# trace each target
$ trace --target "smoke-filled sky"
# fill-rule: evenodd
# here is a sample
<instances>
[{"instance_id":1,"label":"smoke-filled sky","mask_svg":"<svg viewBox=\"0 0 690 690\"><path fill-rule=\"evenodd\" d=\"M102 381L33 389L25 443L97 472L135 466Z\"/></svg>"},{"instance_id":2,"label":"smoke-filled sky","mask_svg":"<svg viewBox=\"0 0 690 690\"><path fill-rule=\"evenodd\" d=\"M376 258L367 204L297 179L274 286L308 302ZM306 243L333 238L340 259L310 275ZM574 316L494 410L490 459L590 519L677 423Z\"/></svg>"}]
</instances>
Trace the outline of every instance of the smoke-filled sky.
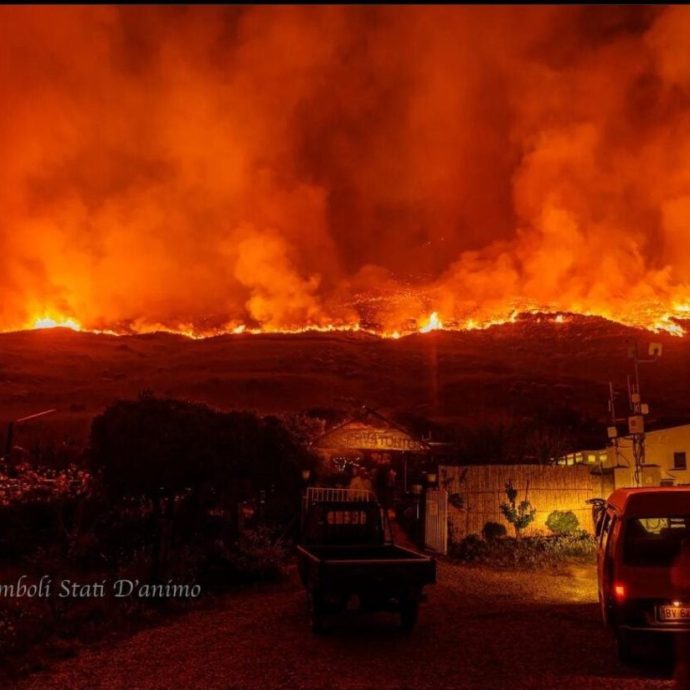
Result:
<instances>
[{"instance_id":1,"label":"smoke-filled sky","mask_svg":"<svg viewBox=\"0 0 690 690\"><path fill-rule=\"evenodd\" d=\"M596 313L650 324L667 311L690 303L690 10L679 7L146 7L0 8L0 222L0 329L23 327L39 316L69 317L93 328L261 326L271 329L363 322L397 330L435 310L445 322L506 317L513 308L538 307Z\"/></svg>"}]
</instances>

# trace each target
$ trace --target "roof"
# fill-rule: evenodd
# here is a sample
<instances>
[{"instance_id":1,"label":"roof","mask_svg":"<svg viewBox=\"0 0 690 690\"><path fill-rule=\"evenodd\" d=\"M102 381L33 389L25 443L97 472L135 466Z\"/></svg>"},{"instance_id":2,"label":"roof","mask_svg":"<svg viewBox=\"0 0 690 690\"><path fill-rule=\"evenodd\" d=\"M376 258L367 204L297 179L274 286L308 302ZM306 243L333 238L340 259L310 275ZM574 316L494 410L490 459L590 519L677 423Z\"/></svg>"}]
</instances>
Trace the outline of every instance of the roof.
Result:
<instances>
[{"instance_id":1,"label":"roof","mask_svg":"<svg viewBox=\"0 0 690 690\"><path fill-rule=\"evenodd\" d=\"M311 446L317 448L346 448L375 450L399 452L403 451L421 452L430 450L430 446L427 442L417 438L411 434L405 429L374 410L365 406L359 414L343 423L326 432L312 441ZM374 427L365 424L366 418L374 418L382 426Z\"/></svg>"},{"instance_id":2,"label":"roof","mask_svg":"<svg viewBox=\"0 0 690 690\"><path fill-rule=\"evenodd\" d=\"M690 486L676 486L672 487L653 487L623 488L615 490L608 499L608 503L613 506L620 512L632 512L642 517L647 516L651 517L676 513L685 513L690 514Z\"/></svg>"},{"instance_id":3,"label":"roof","mask_svg":"<svg viewBox=\"0 0 690 690\"><path fill-rule=\"evenodd\" d=\"M652 433L668 431L681 430L690 431L690 423L686 422L678 424L668 424L660 420L656 421L649 421L645 420L648 433Z\"/></svg>"}]
</instances>

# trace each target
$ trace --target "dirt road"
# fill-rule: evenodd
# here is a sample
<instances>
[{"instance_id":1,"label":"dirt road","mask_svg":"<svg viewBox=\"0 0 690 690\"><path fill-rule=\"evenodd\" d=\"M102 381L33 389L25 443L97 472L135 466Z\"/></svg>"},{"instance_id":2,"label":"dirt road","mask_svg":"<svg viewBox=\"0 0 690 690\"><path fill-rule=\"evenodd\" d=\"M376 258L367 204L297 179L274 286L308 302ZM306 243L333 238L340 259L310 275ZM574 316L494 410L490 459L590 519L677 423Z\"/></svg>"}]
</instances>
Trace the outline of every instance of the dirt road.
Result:
<instances>
[{"instance_id":1,"label":"dirt road","mask_svg":"<svg viewBox=\"0 0 690 690\"><path fill-rule=\"evenodd\" d=\"M21 690L109 689L200 688L452 688L492 689L603 688L614 690L672 687L667 672L623 668L616 660L614 644L598 619L595 582L590 568L578 568L569 577L540 573L499 573L488 570L439 564L439 584L428 589L429 601L423 604L418 627L408 637L397 630L397 619L384 613L373 617L355 614L343 619L330 633L320 638L311 634L304 609L304 596L295 578L278 586L263 586L228 596L218 610L193 612L162 627L144 630L115 645L90 648L20 683Z\"/></svg>"}]
</instances>

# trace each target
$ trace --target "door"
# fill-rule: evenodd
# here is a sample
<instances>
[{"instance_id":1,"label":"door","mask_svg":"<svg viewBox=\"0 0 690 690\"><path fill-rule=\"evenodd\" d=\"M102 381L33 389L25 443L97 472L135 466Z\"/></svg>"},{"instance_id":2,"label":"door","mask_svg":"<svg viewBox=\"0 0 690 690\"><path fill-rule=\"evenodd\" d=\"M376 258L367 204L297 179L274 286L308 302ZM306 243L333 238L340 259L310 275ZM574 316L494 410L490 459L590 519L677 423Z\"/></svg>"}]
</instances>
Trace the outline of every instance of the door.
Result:
<instances>
[{"instance_id":1,"label":"door","mask_svg":"<svg viewBox=\"0 0 690 690\"><path fill-rule=\"evenodd\" d=\"M615 538L614 531L618 522L615 514L607 513L603 523L598 552L598 579L599 599L604 623L608 624L611 604L610 597L614 576L614 556Z\"/></svg>"},{"instance_id":2,"label":"door","mask_svg":"<svg viewBox=\"0 0 690 690\"><path fill-rule=\"evenodd\" d=\"M426 491L425 512L425 545L426 549L445 555L447 554L448 523L448 492L441 489L430 489Z\"/></svg>"}]
</instances>

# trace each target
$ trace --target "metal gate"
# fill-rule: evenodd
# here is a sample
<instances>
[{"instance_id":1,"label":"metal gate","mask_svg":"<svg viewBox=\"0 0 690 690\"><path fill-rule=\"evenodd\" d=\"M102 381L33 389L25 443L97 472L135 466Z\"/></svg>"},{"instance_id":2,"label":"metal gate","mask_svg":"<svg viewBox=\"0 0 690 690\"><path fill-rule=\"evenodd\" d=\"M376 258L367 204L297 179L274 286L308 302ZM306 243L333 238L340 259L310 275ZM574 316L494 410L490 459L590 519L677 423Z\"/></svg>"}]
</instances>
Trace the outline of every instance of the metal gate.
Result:
<instances>
[{"instance_id":1,"label":"metal gate","mask_svg":"<svg viewBox=\"0 0 690 690\"><path fill-rule=\"evenodd\" d=\"M448 491L440 489L430 489L426 491L425 512L425 547L429 550L445 555L447 554L448 527Z\"/></svg>"}]
</instances>

